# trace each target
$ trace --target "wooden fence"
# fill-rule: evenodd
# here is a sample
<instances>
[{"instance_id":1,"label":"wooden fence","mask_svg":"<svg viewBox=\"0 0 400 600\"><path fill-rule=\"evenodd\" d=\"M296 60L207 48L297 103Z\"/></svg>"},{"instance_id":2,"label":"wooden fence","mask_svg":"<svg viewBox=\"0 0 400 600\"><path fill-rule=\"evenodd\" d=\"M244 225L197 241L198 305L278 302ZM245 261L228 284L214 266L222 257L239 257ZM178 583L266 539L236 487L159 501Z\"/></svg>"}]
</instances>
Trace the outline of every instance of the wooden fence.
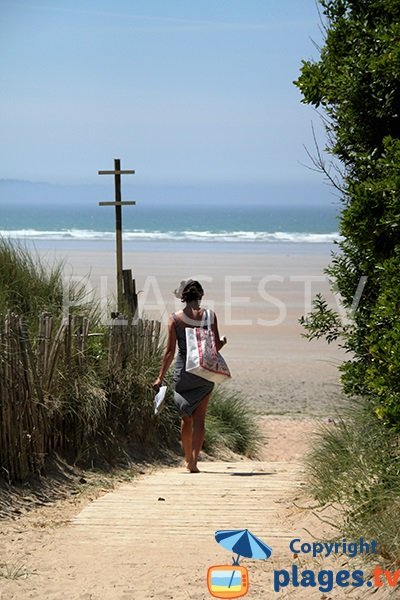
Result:
<instances>
[{"instance_id":1,"label":"wooden fence","mask_svg":"<svg viewBox=\"0 0 400 600\"><path fill-rule=\"evenodd\" d=\"M37 333L34 337L29 334L27 326L23 319L9 312L0 322L0 476L9 481L22 481L32 474L42 473L48 451L56 451L63 447L68 438L62 434L67 425L62 412L57 405L57 394L64 384L72 385L90 369L94 368L95 363L91 349L91 336L98 336L106 353L106 370L114 375L132 359L138 358L143 361L158 349L160 338L160 322L139 320L129 324L120 318L112 319L110 326L103 333L90 333L88 320L84 317L70 316L59 322L46 312L40 316Z\"/></svg>"}]
</instances>

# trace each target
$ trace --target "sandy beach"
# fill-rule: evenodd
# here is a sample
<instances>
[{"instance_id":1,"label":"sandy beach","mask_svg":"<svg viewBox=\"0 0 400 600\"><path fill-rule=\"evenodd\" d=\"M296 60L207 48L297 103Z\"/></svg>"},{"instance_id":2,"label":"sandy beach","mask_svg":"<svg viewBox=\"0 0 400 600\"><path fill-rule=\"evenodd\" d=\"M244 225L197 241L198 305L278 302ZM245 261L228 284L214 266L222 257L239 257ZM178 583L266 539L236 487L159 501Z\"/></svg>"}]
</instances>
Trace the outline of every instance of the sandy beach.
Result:
<instances>
[{"instance_id":1,"label":"sandy beach","mask_svg":"<svg viewBox=\"0 0 400 600\"><path fill-rule=\"evenodd\" d=\"M337 307L337 299L331 291L327 275L322 271L330 262L329 250L323 245L321 252L299 253L293 244L293 251L278 253L199 252L124 252L124 268L132 269L139 295L139 309L142 316L159 319L166 325L168 315L182 305L171 293L181 279L191 277L201 281L205 290L204 305L216 311L220 333L229 339L224 354L233 372L233 379L228 385L243 392L252 408L263 414L279 414L324 416L332 414L334 403L339 400L338 374L337 367L345 358L344 352L335 344L328 345L323 339L310 342L301 336L303 329L297 320L311 309L311 299L320 291L332 307ZM56 251L40 251L47 260L62 259L65 263L65 278L84 279L89 293L93 289L101 301L107 319L107 298L115 293L115 258L113 250L65 249Z\"/></svg>"}]
</instances>

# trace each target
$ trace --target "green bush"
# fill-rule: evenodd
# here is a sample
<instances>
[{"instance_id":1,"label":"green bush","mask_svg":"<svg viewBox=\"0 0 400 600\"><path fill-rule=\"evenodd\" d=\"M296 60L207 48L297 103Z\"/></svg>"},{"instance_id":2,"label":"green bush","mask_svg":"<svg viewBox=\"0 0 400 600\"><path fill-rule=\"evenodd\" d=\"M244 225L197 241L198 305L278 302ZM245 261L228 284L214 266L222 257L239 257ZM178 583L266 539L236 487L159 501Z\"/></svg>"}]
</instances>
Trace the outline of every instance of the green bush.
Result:
<instances>
[{"instance_id":1,"label":"green bush","mask_svg":"<svg viewBox=\"0 0 400 600\"><path fill-rule=\"evenodd\" d=\"M360 302L349 325L342 327L338 315L319 304L307 319L307 331L315 337L339 338L350 356L341 368L343 387L347 394L365 396L378 417L386 424L400 426L400 364L400 336L398 315L400 307L400 50L397 40L400 33L400 6L397 0L360 1L346 0L319 0L326 18L325 37L318 61L303 61L300 78L295 82L303 94L303 102L323 108L328 139L327 151L341 161L343 170L342 177L333 181L340 189L343 208L340 217L339 230L343 238L326 272L335 282L335 289L340 293L346 308L350 309L361 277L367 278ZM320 160L320 169L329 177L332 171Z\"/></svg>"},{"instance_id":2,"label":"green bush","mask_svg":"<svg viewBox=\"0 0 400 600\"><path fill-rule=\"evenodd\" d=\"M337 338L348 353L348 359L340 367L343 390L354 403L339 420L336 427L324 427L308 462L310 483L316 497L322 503L339 502L344 516L343 527L346 534L378 539L382 555L392 559L400 558L400 544L397 521L400 504L400 358L400 67L400 3L396 0L319 0L322 10L325 38L317 61L303 61L300 78L295 82L303 95L303 102L323 110L328 143L325 149L341 163L327 164L318 153L316 162L318 169L340 190L342 205L339 228L342 238L326 272L335 282L335 291L339 291L346 309L350 309L361 277L367 278L357 310L353 311L346 325L320 295L315 299L312 313L302 321L308 338L323 337L329 342Z\"/></svg>"}]
</instances>

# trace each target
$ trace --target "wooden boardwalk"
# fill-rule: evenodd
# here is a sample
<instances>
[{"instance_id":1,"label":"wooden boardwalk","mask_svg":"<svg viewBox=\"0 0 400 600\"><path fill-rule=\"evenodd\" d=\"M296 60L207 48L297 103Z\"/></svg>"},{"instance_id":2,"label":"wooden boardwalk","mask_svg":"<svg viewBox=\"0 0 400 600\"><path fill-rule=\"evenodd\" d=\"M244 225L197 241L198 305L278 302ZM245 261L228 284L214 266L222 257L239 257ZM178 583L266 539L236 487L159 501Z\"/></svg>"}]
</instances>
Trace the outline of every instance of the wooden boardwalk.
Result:
<instances>
[{"instance_id":1,"label":"wooden boardwalk","mask_svg":"<svg viewBox=\"0 0 400 600\"><path fill-rule=\"evenodd\" d=\"M107 544L114 544L140 542L144 546L155 543L159 550L170 548L171 540L181 544L189 544L195 539L208 539L218 548L212 534L219 529L241 529L248 528L274 545L281 544L293 535L276 518L279 507L299 486L302 471L300 465L283 462L277 463L241 461L237 462L217 462L201 463L202 473L190 474L183 469L163 469L143 478L136 484L129 483L106 495L86 507L72 522L76 532L82 534L82 540L107 540Z\"/></svg>"},{"instance_id":2,"label":"wooden boardwalk","mask_svg":"<svg viewBox=\"0 0 400 600\"><path fill-rule=\"evenodd\" d=\"M246 598L290 600L339 600L345 597L354 600L388 600L396 597L397 590L363 588L358 590L337 588L325 595L317 588L303 588L290 585L278 594L273 591L273 576L276 569L290 569L295 561L301 568L322 569L321 561L294 557L289 549L289 541L296 536L309 541L313 538L305 528L304 516L292 503L302 495L303 466L296 462L253 462L245 460L237 462L201 462L201 474L189 474L181 467L159 469L120 486L89 504L70 521L57 528L46 527L37 531L21 529L16 522L14 532L16 559L23 561L28 577L0 579L0 600L148 600L205 600L211 598L206 585L207 568L213 565L231 565L231 554L215 542L214 531L221 529L249 529L273 548L272 557L266 561L242 559L240 565L248 567L250 588ZM339 556L328 567L336 571L343 567L343 559ZM4 556L5 562L11 563L12 557Z\"/></svg>"},{"instance_id":3,"label":"wooden boardwalk","mask_svg":"<svg viewBox=\"0 0 400 600\"><path fill-rule=\"evenodd\" d=\"M283 510L299 488L302 477L302 466L296 463L239 461L235 462L213 462L201 463L202 472L196 475L187 473L183 468L159 470L135 483L129 483L89 505L75 518L72 524L77 543L85 546L89 552L95 548L96 554L107 555L123 554L132 574L132 598L143 599L147 598L200 599L210 597L206 585L206 574L208 567L214 564L231 564L231 554L215 543L214 532L219 529L248 529L273 547L273 560L264 562L263 569L257 569L261 562L243 559L243 563L258 575L251 577L251 589L263 593L262 598L273 597L271 585L271 569L291 561L288 544L295 534L282 516ZM265 594L265 588L270 591L271 596Z\"/></svg>"}]
</instances>

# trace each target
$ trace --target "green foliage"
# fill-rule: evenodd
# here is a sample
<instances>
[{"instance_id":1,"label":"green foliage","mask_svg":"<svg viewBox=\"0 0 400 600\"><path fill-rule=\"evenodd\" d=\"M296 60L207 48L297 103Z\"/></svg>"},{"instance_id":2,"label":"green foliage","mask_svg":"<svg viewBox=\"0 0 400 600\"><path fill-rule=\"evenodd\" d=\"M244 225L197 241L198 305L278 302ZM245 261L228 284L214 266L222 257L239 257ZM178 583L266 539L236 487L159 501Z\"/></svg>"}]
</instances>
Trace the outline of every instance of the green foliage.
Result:
<instances>
[{"instance_id":1,"label":"green foliage","mask_svg":"<svg viewBox=\"0 0 400 600\"><path fill-rule=\"evenodd\" d=\"M243 397L238 393L223 387L218 387L213 394L209 404L206 421L205 451L213 455L218 454L225 449L253 458L257 457L263 442L263 438L255 417L250 411Z\"/></svg>"},{"instance_id":2,"label":"green foliage","mask_svg":"<svg viewBox=\"0 0 400 600\"><path fill-rule=\"evenodd\" d=\"M381 282L381 288L372 311L366 336L366 343L368 347L368 361L365 371L365 380L369 395L373 400L376 414L387 423L400 424L400 318L400 248L398 248L395 255L391 258L386 260L380 276Z\"/></svg>"},{"instance_id":3,"label":"green foliage","mask_svg":"<svg viewBox=\"0 0 400 600\"><path fill-rule=\"evenodd\" d=\"M400 548L397 521L400 505L400 192L400 1L393 0L319 0L326 20L325 39L318 62L304 61L297 84L302 93L304 102L323 109L328 137L327 151L340 160L345 169L341 183L343 208L340 220L340 232L343 238L326 271L333 279L347 309L351 307L361 277L367 278L358 307L344 325L320 295L314 302L312 314L302 321L308 338L325 337L328 341L339 338L350 357L340 367L343 390L353 401L334 426L321 426L319 439L307 461L309 482L316 499L322 504L337 503L343 516L342 530L347 537L379 540L380 553L390 561L400 560ZM329 174L320 160L320 169Z\"/></svg>"},{"instance_id":4,"label":"green foliage","mask_svg":"<svg viewBox=\"0 0 400 600\"><path fill-rule=\"evenodd\" d=\"M325 43L321 50L319 62L304 61L297 83L304 97L303 102L322 107L330 119L329 129L335 139L330 151L346 164L352 172L358 174L358 168L362 163L362 155L368 155L372 152L380 154L383 148L383 139L387 136L399 138L400 58L400 48L398 42L400 35L400 6L397 0L328 0L320 2L327 21Z\"/></svg>"},{"instance_id":5,"label":"green foliage","mask_svg":"<svg viewBox=\"0 0 400 600\"><path fill-rule=\"evenodd\" d=\"M89 337L87 350L88 354L96 365L100 367L104 365L108 355L108 349L105 343L107 330L105 326L95 328L97 329L96 334Z\"/></svg>"},{"instance_id":6,"label":"green foliage","mask_svg":"<svg viewBox=\"0 0 400 600\"><path fill-rule=\"evenodd\" d=\"M319 0L326 22L324 43L318 61L303 61L300 78L295 82L303 95L303 102L322 108L325 113L328 142L327 150L344 164L342 210L339 229L343 238L326 271L336 283L345 307L350 308L361 277L367 278L360 302L349 323L344 326L322 298L317 296L312 314L302 320L308 338L324 337L329 341L339 338L351 357L340 367L344 390L348 395L364 395L377 416L385 423L400 427L400 333L398 324L400 288L400 102L400 3L396 0Z\"/></svg>"},{"instance_id":7,"label":"green foliage","mask_svg":"<svg viewBox=\"0 0 400 600\"><path fill-rule=\"evenodd\" d=\"M4 313L9 310L22 315L34 315L35 319L41 311L61 310L62 306L63 291L61 283L62 279L62 265L58 264L48 270L39 259L23 247L6 239L0 238L0 311Z\"/></svg>"},{"instance_id":8,"label":"green foliage","mask_svg":"<svg viewBox=\"0 0 400 600\"><path fill-rule=\"evenodd\" d=\"M306 332L302 334L305 337L310 340L324 337L328 343L328 344L337 339L343 334L343 327L337 312L329 308L327 303L320 293L318 293L312 303L313 309L308 318L301 317L299 321L303 326Z\"/></svg>"}]
</instances>

